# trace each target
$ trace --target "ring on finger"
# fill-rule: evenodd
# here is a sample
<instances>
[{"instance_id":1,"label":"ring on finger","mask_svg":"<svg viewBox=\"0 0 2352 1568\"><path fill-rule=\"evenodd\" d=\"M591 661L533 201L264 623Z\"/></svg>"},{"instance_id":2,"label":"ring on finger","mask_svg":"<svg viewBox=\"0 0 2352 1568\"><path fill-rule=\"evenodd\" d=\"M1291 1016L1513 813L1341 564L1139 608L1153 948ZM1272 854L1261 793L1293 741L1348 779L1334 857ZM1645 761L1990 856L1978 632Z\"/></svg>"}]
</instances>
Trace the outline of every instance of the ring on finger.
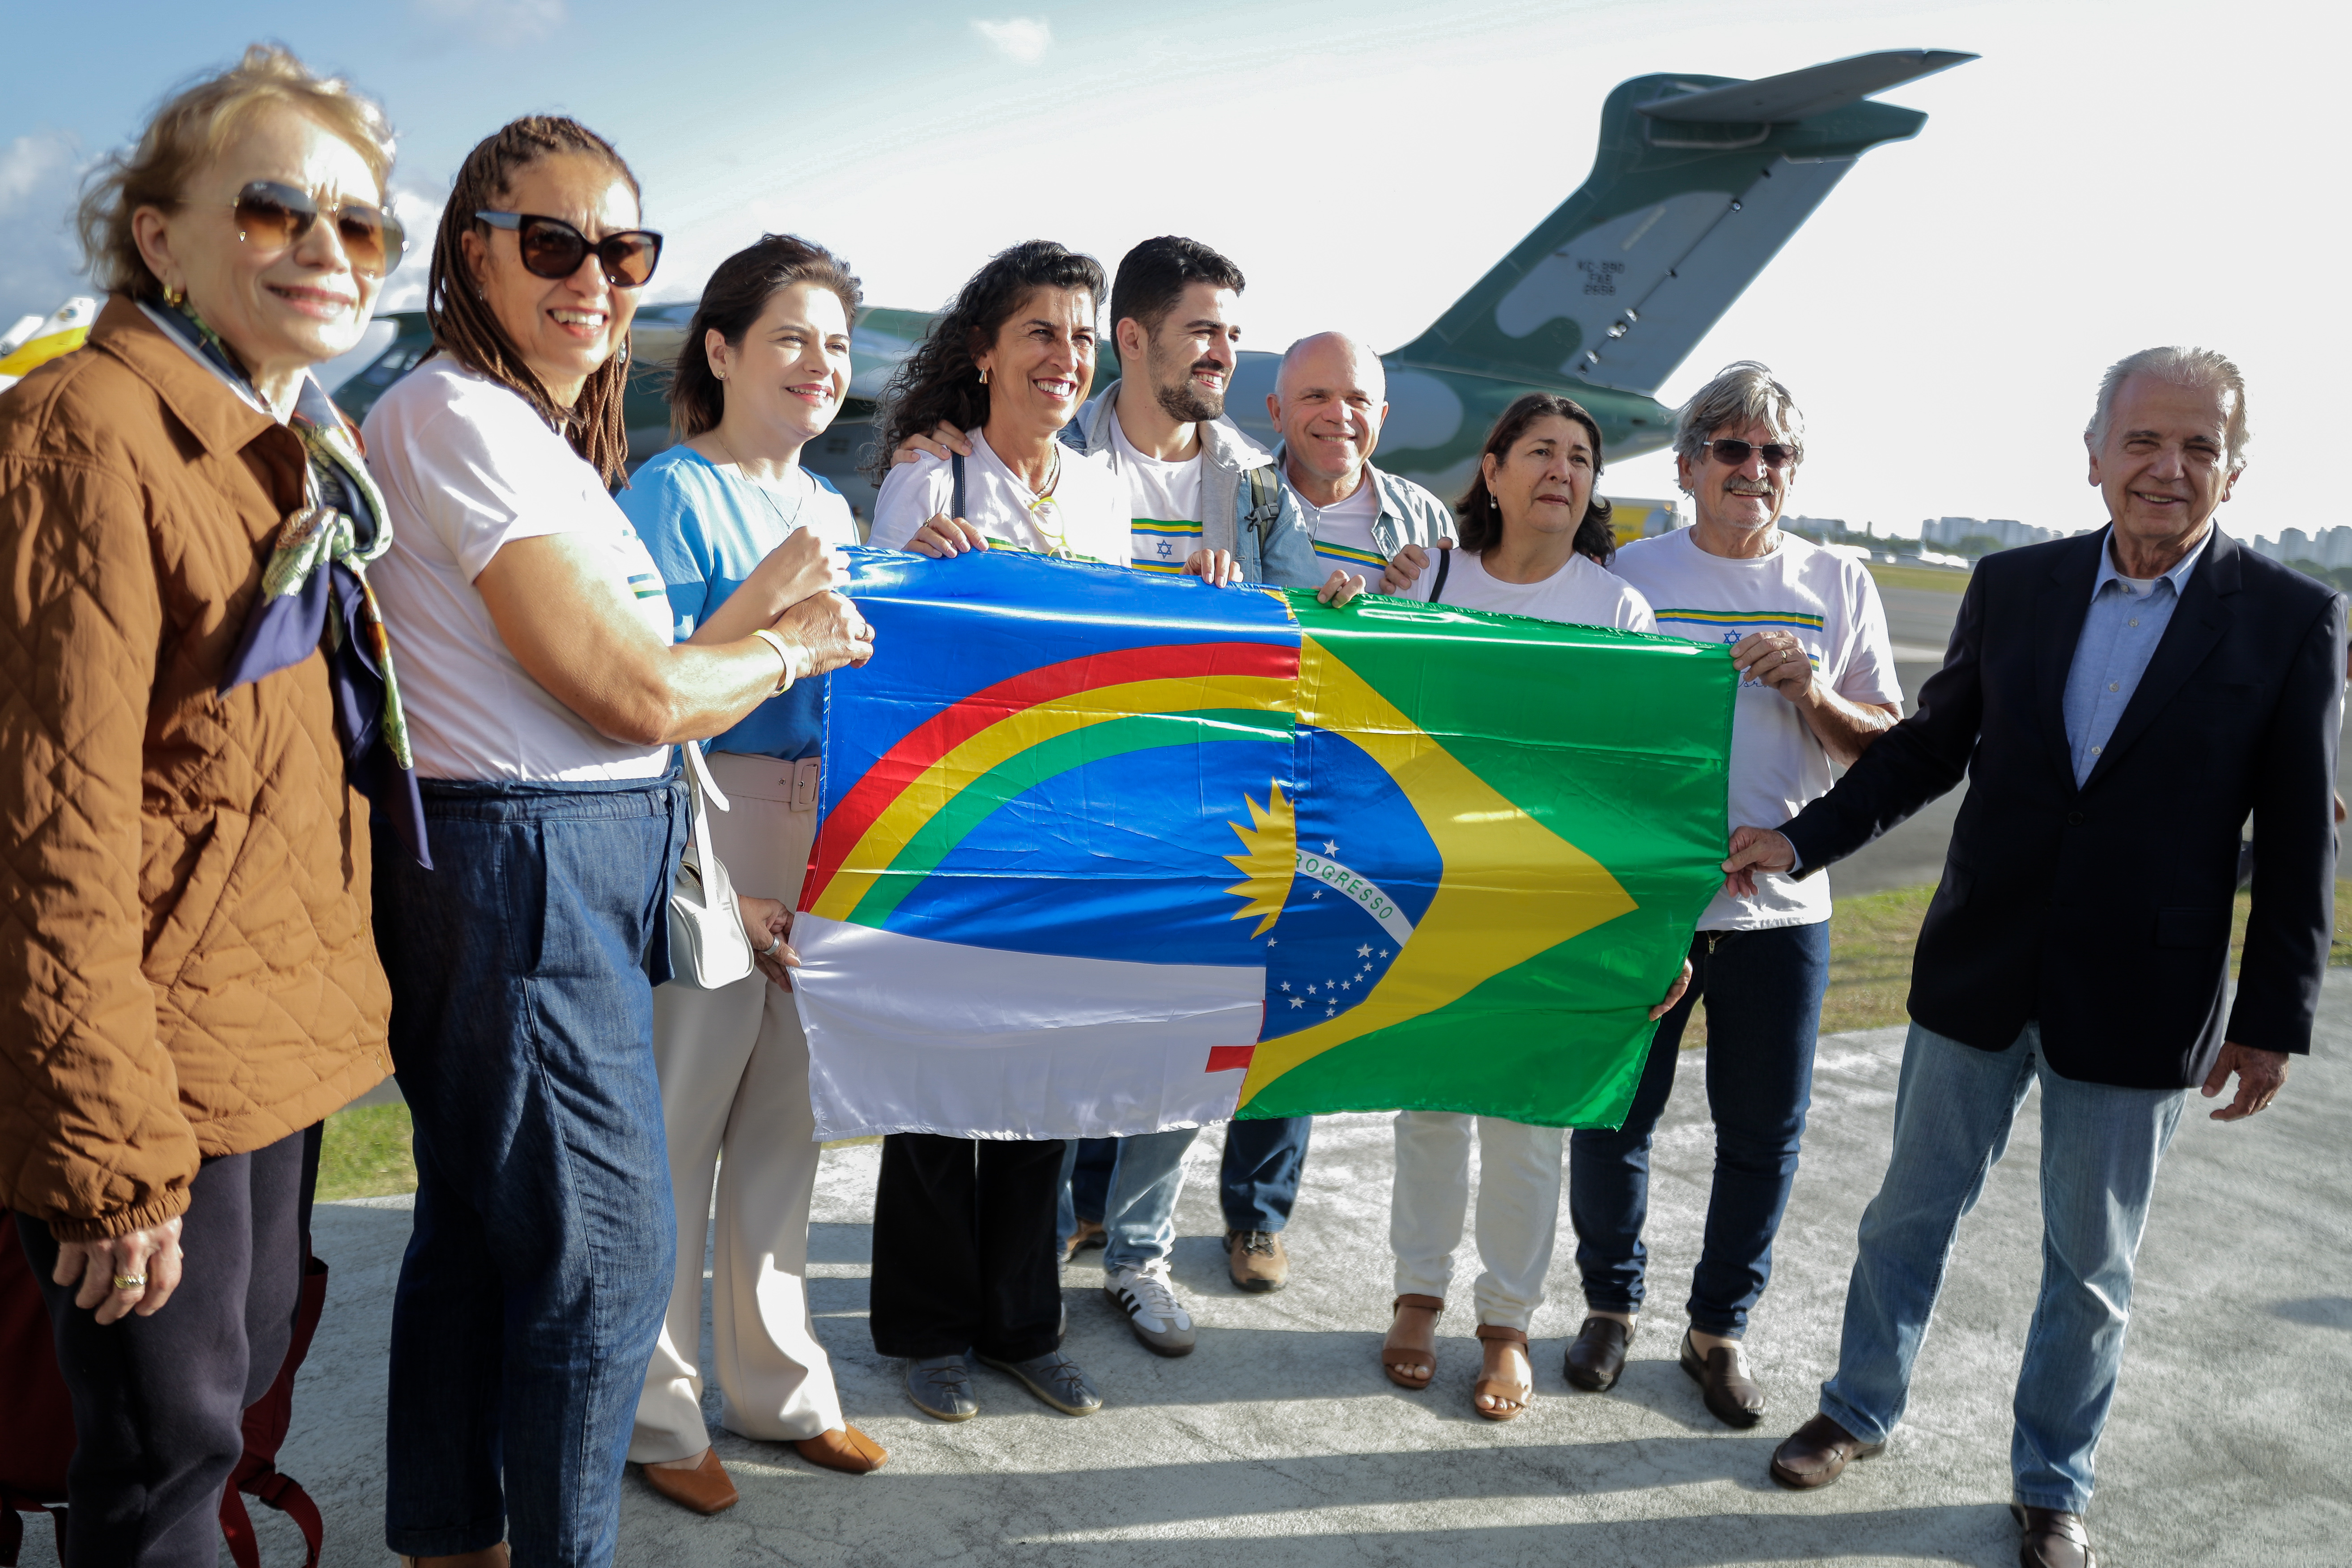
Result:
<instances>
[{"instance_id":1,"label":"ring on finger","mask_svg":"<svg viewBox=\"0 0 2352 1568\"><path fill-rule=\"evenodd\" d=\"M113 1287L119 1291L124 1291L143 1289L147 1283L147 1277L143 1274L134 1275L117 1273L112 1276Z\"/></svg>"}]
</instances>

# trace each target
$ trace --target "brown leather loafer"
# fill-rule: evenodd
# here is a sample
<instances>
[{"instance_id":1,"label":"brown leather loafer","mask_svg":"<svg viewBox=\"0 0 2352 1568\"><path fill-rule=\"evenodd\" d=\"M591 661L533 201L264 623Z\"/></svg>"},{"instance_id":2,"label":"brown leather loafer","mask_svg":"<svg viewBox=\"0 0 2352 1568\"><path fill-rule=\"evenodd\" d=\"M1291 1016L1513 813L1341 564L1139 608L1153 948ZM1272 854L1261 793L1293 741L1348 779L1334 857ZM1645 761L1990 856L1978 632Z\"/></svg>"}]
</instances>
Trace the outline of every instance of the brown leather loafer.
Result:
<instances>
[{"instance_id":1,"label":"brown leather loafer","mask_svg":"<svg viewBox=\"0 0 2352 1568\"><path fill-rule=\"evenodd\" d=\"M1288 1259L1279 1233L1254 1230L1227 1232L1229 1277L1238 1289L1254 1294L1281 1290L1286 1282Z\"/></svg>"},{"instance_id":2,"label":"brown leather loafer","mask_svg":"<svg viewBox=\"0 0 2352 1568\"><path fill-rule=\"evenodd\" d=\"M1748 1375L1741 1348L1736 1344L1717 1346L1702 1358L1687 1331L1679 1353L1682 1368L1700 1384L1706 1407L1727 1426L1744 1429L1757 1425L1767 1410L1765 1391Z\"/></svg>"},{"instance_id":3,"label":"brown leather loafer","mask_svg":"<svg viewBox=\"0 0 2352 1568\"><path fill-rule=\"evenodd\" d=\"M2012 1502L2011 1510L2022 1531L2019 1555L2020 1568L2096 1568L2097 1560L2087 1535L2081 1515L2068 1511L2028 1507Z\"/></svg>"},{"instance_id":4,"label":"brown leather loafer","mask_svg":"<svg viewBox=\"0 0 2352 1568\"><path fill-rule=\"evenodd\" d=\"M1790 1489L1815 1489L1835 1481L1850 1461L1876 1456L1885 1447L1884 1443L1864 1444L1826 1414L1817 1414L1776 1448L1769 1466L1772 1480Z\"/></svg>"},{"instance_id":5,"label":"brown leather loafer","mask_svg":"<svg viewBox=\"0 0 2352 1568\"><path fill-rule=\"evenodd\" d=\"M645 1479L653 1491L688 1510L707 1515L721 1512L740 1500L739 1493L712 1449L705 1449L698 1465L691 1469L667 1468L650 1464L640 1467Z\"/></svg>"},{"instance_id":6,"label":"brown leather loafer","mask_svg":"<svg viewBox=\"0 0 2352 1568\"><path fill-rule=\"evenodd\" d=\"M793 1445L804 1459L819 1467L851 1474L869 1473L884 1466L888 1457L887 1449L856 1428L846 1425L841 1428L826 1430L811 1438L797 1440Z\"/></svg>"},{"instance_id":7,"label":"brown leather loafer","mask_svg":"<svg viewBox=\"0 0 2352 1568\"><path fill-rule=\"evenodd\" d=\"M1585 1321L1579 1334L1567 1350L1565 1368L1567 1379L1573 1385L1591 1392L1607 1392L1621 1377L1626 1354L1634 1330L1612 1318L1591 1316Z\"/></svg>"},{"instance_id":8,"label":"brown leather loafer","mask_svg":"<svg viewBox=\"0 0 2352 1568\"><path fill-rule=\"evenodd\" d=\"M490 1547L463 1553L419 1557L400 1553L399 1560L404 1568L509 1568L509 1559L508 1545L502 1542Z\"/></svg>"}]
</instances>

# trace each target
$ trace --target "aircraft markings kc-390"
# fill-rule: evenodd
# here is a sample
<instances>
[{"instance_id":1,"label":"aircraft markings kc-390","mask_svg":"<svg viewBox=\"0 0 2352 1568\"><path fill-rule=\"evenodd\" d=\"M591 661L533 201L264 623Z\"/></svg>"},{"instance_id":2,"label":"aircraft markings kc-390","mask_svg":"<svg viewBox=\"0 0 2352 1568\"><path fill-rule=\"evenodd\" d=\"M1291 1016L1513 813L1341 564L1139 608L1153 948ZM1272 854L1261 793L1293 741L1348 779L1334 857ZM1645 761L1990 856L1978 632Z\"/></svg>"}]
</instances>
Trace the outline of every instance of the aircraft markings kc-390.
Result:
<instances>
[{"instance_id":1,"label":"aircraft markings kc-390","mask_svg":"<svg viewBox=\"0 0 2352 1568\"><path fill-rule=\"evenodd\" d=\"M1954 51L1916 49L1874 52L1756 80L1672 74L1645 75L1620 84L1604 102L1596 161L1583 184L1414 340L1384 355L1390 410L1378 447L1380 465L1451 497L1465 481L1494 417L1528 390L1565 393L1594 414L1612 462L1657 449L1670 442L1675 414L1653 395L1865 151L1917 134L1925 113L1870 100L1874 94L1978 58ZM854 376L841 419L803 458L856 502L871 492L856 470L869 442L874 399L933 318L920 311L868 308L853 330ZM649 304L637 314L633 350L640 367L625 407L635 460L669 443L662 371L678 352L694 303ZM334 388L338 403L355 419L431 346L422 312L400 312L374 328L381 349ZM1227 395L1227 415L1267 446L1276 438L1265 412L1280 354L1244 351ZM1118 374L1107 331L1099 346L1095 387ZM1641 502L1620 516L1621 532L1643 532Z\"/></svg>"}]
</instances>

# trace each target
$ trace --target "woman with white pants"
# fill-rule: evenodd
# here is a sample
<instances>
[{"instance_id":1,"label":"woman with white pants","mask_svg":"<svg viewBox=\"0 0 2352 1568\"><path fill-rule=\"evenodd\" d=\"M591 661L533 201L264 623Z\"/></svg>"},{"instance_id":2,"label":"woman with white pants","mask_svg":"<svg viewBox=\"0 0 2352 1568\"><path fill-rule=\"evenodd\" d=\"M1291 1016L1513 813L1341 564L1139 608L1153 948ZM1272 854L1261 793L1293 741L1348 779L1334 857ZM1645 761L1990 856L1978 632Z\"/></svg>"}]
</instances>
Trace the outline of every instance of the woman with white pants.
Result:
<instances>
[{"instance_id":1,"label":"woman with white pants","mask_svg":"<svg viewBox=\"0 0 2352 1568\"><path fill-rule=\"evenodd\" d=\"M844 1420L826 1354L814 1334L805 1288L807 1227L820 1148L814 1139L806 1043L791 993L783 936L807 865L816 821L822 683L798 682L710 743L710 774L732 809L709 816L711 847L740 894L758 972L717 991L670 984L655 991L655 1048L678 1226L677 1268L662 1335L646 1374L629 1453L655 1490L698 1512L718 1512L738 1500L703 1424L698 1350L704 1251L717 1167L712 1319L722 1426L743 1437L792 1444L814 1465L856 1473L879 1468L887 1452ZM799 467L801 449L830 426L846 389L858 285L832 254L793 237L767 236L716 268L689 328L669 394L677 444L647 461L620 499L661 570L680 638L698 642L737 635L735 624L835 581L834 549L857 542L848 505L828 482Z\"/></svg>"},{"instance_id":2,"label":"woman with white pants","mask_svg":"<svg viewBox=\"0 0 2352 1568\"><path fill-rule=\"evenodd\" d=\"M1399 1113L1391 1219L1396 1298L1381 1359L1390 1380L1410 1390L1426 1388L1434 1376L1435 1331L1467 1213L1473 1129L1481 1156L1475 1240L1483 1269L1473 1289L1485 1363L1474 1389L1474 1407L1484 1418L1509 1421L1527 1408L1533 1388L1525 1348L1533 1313L1541 1303L1558 1223L1565 1131L1484 1116L1411 1110ZM1463 501L1460 547L1443 540L1435 555L1408 544L1390 563L1380 590L1422 600L1576 624L1654 631L1652 609L1638 592L1605 569L1614 547L1608 503L1591 493L1602 466L1600 430L1589 413L1567 398L1538 394L1519 398L1497 419ZM1688 963L1651 1017L1663 1016L1685 992Z\"/></svg>"}]
</instances>

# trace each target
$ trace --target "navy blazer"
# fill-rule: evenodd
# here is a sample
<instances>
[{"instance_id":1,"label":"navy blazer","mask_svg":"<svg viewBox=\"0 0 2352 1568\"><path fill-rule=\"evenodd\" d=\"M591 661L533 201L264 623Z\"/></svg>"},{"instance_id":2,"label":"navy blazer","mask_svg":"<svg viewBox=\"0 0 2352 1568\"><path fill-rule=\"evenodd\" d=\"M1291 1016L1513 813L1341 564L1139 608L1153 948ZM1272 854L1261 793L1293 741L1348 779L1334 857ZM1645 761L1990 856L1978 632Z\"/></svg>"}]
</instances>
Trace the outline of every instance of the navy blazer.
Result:
<instances>
[{"instance_id":1,"label":"navy blazer","mask_svg":"<svg viewBox=\"0 0 2352 1568\"><path fill-rule=\"evenodd\" d=\"M2076 788L2062 699L2108 529L2097 533L1999 552L1980 561L1964 595L1944 667L1921 688L1918 710L1876 740L1834 788L1782 827L1808 874L1852 853L1968 776L1969 786L1916 951L1908 1012L1925 1028L1983 1049L2004 1050L2036 1019L2049 1066L2067 1079L2126 1087L2177 1089L2202 1081L2225 1039L2265 1050L2306 1054L2330 941L2336 846L2332 807L2346 662L2346 600L2328 586L2214 534L2098 763ZM2252 815L2258 850L2236 1002L2224 1019L2229 939L2242 826Z\"/></svg>"}]
</instances>

